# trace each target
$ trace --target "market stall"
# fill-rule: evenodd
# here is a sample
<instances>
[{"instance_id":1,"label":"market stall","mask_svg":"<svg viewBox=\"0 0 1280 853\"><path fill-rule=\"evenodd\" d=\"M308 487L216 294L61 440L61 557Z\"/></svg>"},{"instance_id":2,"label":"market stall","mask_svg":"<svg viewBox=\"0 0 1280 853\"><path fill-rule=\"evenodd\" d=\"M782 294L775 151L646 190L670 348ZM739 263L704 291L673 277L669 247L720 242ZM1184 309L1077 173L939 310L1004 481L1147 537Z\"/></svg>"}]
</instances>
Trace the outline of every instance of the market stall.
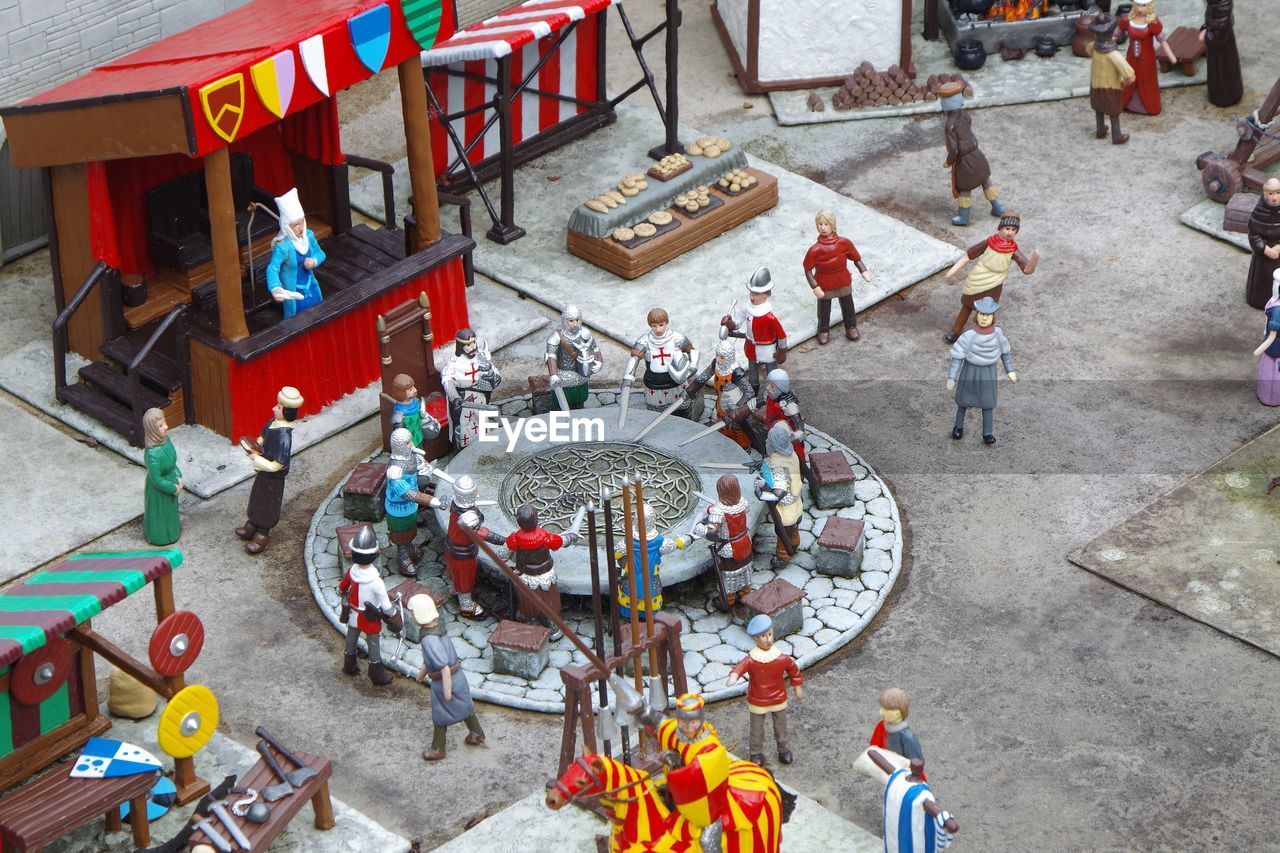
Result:
<instances>
[{"instance_id":1,"label":"market stall","mask_svg":"<svg viewBox=\"0 0 1280 853\"><path fill-rule=\"evenodd\" d=\"M136 51L20 104L1 109L15 164L47 169L54 218L55 382L58 397L141 442L141 413L152 406L164 409L170 424L198 422L231 439L257 432L279 386L297 386L313 411L379 378L375 317L425 291L430 299L435 329L443 341L468 324L463 261L475 244L466 236L441 233L420 52L453 31L449 9L438 0L314 0L256 0L232 12ZM347 164L339 136L337 93L393 65L399 75L415 214L409 231L352 224L347 196ZM325 261L313 270L324 300L289 317L266 289L266 268L281 234L273 200L294 186ZM94 362L68 384L63 363L68 349Z\"/></svg>"}]
</instances>

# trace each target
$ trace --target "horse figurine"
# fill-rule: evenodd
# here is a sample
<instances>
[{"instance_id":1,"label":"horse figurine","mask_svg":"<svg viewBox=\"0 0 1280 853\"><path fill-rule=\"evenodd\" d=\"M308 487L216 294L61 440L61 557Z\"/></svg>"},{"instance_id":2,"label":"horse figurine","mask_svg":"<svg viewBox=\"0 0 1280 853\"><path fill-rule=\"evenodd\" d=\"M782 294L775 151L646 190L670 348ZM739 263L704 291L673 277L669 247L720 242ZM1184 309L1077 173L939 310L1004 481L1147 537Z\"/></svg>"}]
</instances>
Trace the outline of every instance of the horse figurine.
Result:
<instances>
[{"instance_id":1,"label":"horse figurine","mask_svg":"<svg viewBox=\"0 0 1280 853\"><path fill-rule=\"evenodd\" d=\"M600 803L611 810L610 853L779 853L781 842L781 827L784 819L783 795L768 771L751 762L731 759L721 744L715 748L701 753L688 765L668 771L666 782L676 810L669 809L656 790L651 777L623 763L601 755L591 754L580 757L546 794L547 807L557 810L570 801L599 796Z\"/></svg>"}]
</instances>

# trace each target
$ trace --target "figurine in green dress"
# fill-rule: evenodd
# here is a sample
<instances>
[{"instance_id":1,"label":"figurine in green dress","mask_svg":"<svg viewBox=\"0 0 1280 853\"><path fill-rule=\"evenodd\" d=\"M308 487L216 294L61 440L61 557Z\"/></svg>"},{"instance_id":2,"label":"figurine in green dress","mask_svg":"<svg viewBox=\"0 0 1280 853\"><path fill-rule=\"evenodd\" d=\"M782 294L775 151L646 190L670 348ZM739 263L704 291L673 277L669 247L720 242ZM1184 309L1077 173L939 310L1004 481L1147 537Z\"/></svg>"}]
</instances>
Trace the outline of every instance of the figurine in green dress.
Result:
<instances>
[{"instance_id":1,"label":"figurine in green dress","mask_svg":"<svg viewBox=\"0 0 1280 853\"><path fill-rule=\"evenodd\" d=\"M178 495L182 488L181 472L177 466L177 452L168 436L164 412L156 407L144 412L143 421L146 447L144 453L146 472L144 499L143 534L148 544L160 546L174 544L181 535L178 500Z\"/></svg>"}]
</instances>

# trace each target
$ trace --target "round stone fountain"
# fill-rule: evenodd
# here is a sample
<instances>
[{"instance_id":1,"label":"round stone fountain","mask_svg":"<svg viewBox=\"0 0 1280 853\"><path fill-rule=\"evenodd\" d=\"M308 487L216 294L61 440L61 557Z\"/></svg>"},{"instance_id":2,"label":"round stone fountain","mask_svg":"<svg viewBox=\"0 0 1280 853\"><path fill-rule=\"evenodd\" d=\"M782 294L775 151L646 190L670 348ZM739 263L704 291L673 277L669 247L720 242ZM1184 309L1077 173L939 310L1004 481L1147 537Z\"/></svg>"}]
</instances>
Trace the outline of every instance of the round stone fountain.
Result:
<instances>
[{"instance_id":1,"label":"round stone fountain","mask_svg":"<svg viewBox=\"0 0 1280 853\"><path fill-rule=\"evenodd\" d=\"M753 530L767 509L753 496L753 474L746 468L753 458L733 441L716 432L682 447L680 443L704 430L703 425L672 415L636 443L635 438L658 415L641 407L630 411L623 429L617 427L619 407L609 406L521 418L523 429L513 446L499 429L491 442L475 442L454 456L445 470L452 478L467 474L477 482L480 499L497 500L497 506L485 507L486 525L498 531L516 530L515 513L520 504L531 503L538 511L542 526L561 533L571 524L577 508L593 500L598 508L601 489L610 490L625 475L641 478L646 502L654 508L658 533L687 537L715 495L715 481L725 473L736 473L749 506L749 523ZM575 595L591 595L590 556L586 544L557 551L554 556L560 592ZM701 543L663 556L660 573L664 588L686 581L711 568L709 548ZM624 547L620 501L614 501L616 548ZM602 528L597 558L603 589L608 585ZM540 429L529 422L541 422L548 436L564 436L565 441L535 441L527 437ZM441 528L447 527L447 506L435 512ZM597 512L597 523L603 526L603 515ZM442 499L449 489L441 488Z\"/></svg>"}]
</instances>

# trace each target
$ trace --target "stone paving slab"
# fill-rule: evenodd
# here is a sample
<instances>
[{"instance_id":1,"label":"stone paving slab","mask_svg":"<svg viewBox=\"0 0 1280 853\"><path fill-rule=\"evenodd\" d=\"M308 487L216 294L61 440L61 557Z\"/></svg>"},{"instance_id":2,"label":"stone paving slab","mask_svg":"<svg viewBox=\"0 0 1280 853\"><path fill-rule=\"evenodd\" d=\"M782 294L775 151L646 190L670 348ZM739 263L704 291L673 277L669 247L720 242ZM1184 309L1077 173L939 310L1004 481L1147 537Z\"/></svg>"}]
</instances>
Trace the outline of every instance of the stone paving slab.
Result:
<instances>
[{"instance_id":1,"label":"stone paving slab","mask_svg":"<svg viewBox=\"0 0 1280 853\"><path fill-rule=\"evenodd\" d=\"M858 479L853 506L823 511L807 505L800 522L801 548L810 550L829 516L865 519L868 541L859 578L828 577L814 572L814 555L802 549L783 570L775 571L769 566L776 540L771 525L763 524L753 532L755 554L752 584L759 587L778 576L806 591L801 629L776 644L805 668L843 648L869 624L886 600L899 575L902 562L901 518L890 489L859 455L808 423L806 442L812 453L833 450L844 453ZM680 618L689 686L711 703L745 694L745 681L729 688L725 684L730 668L754 645L739 623L710 606L715 581L705 576L682 586L664 589L664 610ZM478 621L462 620L452 599L445 606L445 632L453 639L475 698L500 705L555 714L563 713L563 686L557 669L567 664L585 664L585 657L565 638L552 644L549 667L534 681L493 673L493 656L487 639L498 623L493 617ZM345 475L318 507L308 531L304 552L307 581L324 617L343 634L347 627L339 623L337 585L342 575L335 529L349 521L343 515L341 491ZM420 562L418 582L437 592L449 593L440 547L442 536L434 519L423 545L425 555ZM385 637L381 645L387 665L413 678L422 664L420 648ZM567 600L564 619L582 638L593 634L590 611ZM393 569L396 549L387 540L385 524L375 525L383 555L381 570L390 587L399 581ZM514 417L528 404L527 396L502 402L504 415Z\"/></svg>"},{"instance_id":2,"label":"stone paving slab","mask_svg":"<svg viewBox=\"0 0 1280 853\"><path fill-rule=\"evenodd\" d=\"M1232 244L1249 253L1248 234L1240 232L1228 231L1223 228L1223 219L1225 211L1225 205L1207 198L1190 208L1180 215L1180 221L1187 226L1204 232L1219 239Z\"/></svg>"},{"instance_id":3,"label":"stone paving slab","mask_svg":"<svg viewBox=\"0 0 1280 853\"><path fill-rule=\"evenodd\" d=\"M537 790L498 813L487 818L463 834L436 848L437 853L522 853L533 850L561 853L596 853L595 836L608 834L607 822L593 813L576 807L566 807L557 812L552 811L544 804L545 790ZM879 837L836 815L800 793L790 821L783 825L783 849L800 853L827 851L842 853L880 853L884 848Z\"/></svg>"},{"instance_id":4,"label":"stone paving slab","mask_svg":"<svg viewBox=\"0 0 1280 853\"><path fill-rule=\"evenodd\" d=\"M952 264L962 251L814 182L758 158L748 157L748 163L778 177L778 206L630 282L566 252L566 225L571 209L610 183L650 162L645 153L664 133L652 110L620 104L617 122L515 170L516 221L528 234L504 247L480 237L475 254L476 270L558 309L572 302L580 306L587 324L629 346L644 330L647 310L659 304L671 314L673 327L706 350L718 339L719 320L735 300L746 301L745 283L757 267L770 267L775 285L774 303L793 346L816 335L816 311L801 269L802 256L814 238L813 216L825 207L834 210L842 232L853 237L874 280L868 284L855 276L854 299L860 311ZM382 206L380 176L374 175L352 182L352 205L376 218ZM681 138L696 138L701 132L684 127ZM473 217L482 217L484 208L473 204ZM407 177L397 185L407 195ZM588 174L581 169L584 162L592 163ZM398 176L406 169L402 162L396 166Z\"/></svg>"},{"instance_id":5,"label":"stone paving slab","mask_svg":"<svg viewBox=\"0 0 1280 853\"><path fill-rule=\"evenodd\" d=\"M306 804L290 824L268 848L258 848L258 853L407 853L412 849L410 841L388 830L362 813L331 796L336 825L328 831L315 828L310 803ZM218 785L226 775L245 773L260 759L256 751L215 730L209 742L194 758L197 773L212 785ZM98 819L42 849L49 853L82 853L89 850L98 853L131 853L135 850L127 822L122 832L106 834L103 821ZM157 723L164 706L163 702L152 716L139 721L114 718L112 728L105 736L137 744L160 758L168 771L172 771L172 761L159 748L156 737ZM176 806L150 825L153 847L176 835L186 822L194 807L192 803L185 806ZM318 753L304 745L287 743L302 752Z\"/></svg>"},{"instance_id":6,"label":"stone paving slab","mask_svg":"<svg viewBox=\"0 0 1280 853\"><path fill-rule=\"evenodd\" d=\"M1280 475L1280 428L1274 428L1176 488L1068 557L1077 565L1272 654L1280 657L1280 584L1276 583L1280 553L1275 533L1280 511L1280 494L1266 494L1270 478Z\"/></svg>"},{"instance_id":7,"label":"stone paving slab","mask_svg":"<svg viewBox=\"0 0 1280 853\"><path fill-rule=\"evenodd\" d=\"M944 37L931 43L922 37L922 18L917 13L912 40L912 57L917 69L916 81L923 83L931 74L962 73L973 87L974 95L967 99L967 107L974 108L1056 100L1089 96L1090 60L1073 55L1069 46L1060 49L1053 58L1043 59L1030 52L1022 60L1004 61L998 55L989 55L983 67L975 71L959 71ZM937 113L941 111L938 100L837 111L831 106L831 98L837 87L816 88L770 92L769 97L779 124L786 126ZM1167 34L1184 25L1199 29L1203 22L1203 3L1199 0L1161 0L1157 8ZM1161 89L1206 83L1206 62L1201 58L1192 77L1176 69L1160 75ZM811 92L818 92L827 106L823 112L812 112L806 103ZM1083 127L1092 128L1091 115L1086 107L1081 107ZM1125 120L1141 122L1142 117L1126 115Z\"/></svg>"},{"instance_id":8,"label":"stone paving slab","mask_svg":"<svg viewBox=\"0 0 1280 853\"><path fill-rule=\"evenodd\" d=\"M97 441L140 467L143 463L143 450L130 445L128 439L86 414L55 399L54 392L52 350L48 340L36 340L0 358L0 387L80 432L94 437ZM184 489L205 500L251 477L253 472L243 451L223 437L200 425L181 425L169 433L178 452ZM546 325L548 319L505 287L488 282L479 283L467 292L469 311L478 331L489 341L492 352ZM299 420L293 435L295 454L377 413L381 381L376 381ZM88 362L74 353L67 354L67 373L72 377ZM442 368L452 354L452 344L435 350L436 365ZM130 517L137 517L142 512L142 480L138 479L136 510ZM263 400L264 418L269 417L274 400ZM94 536L74 541L62 550L71 550ZM0 428L0 436L9 441L6 428Z\"/></svg>"}]
</instances>

